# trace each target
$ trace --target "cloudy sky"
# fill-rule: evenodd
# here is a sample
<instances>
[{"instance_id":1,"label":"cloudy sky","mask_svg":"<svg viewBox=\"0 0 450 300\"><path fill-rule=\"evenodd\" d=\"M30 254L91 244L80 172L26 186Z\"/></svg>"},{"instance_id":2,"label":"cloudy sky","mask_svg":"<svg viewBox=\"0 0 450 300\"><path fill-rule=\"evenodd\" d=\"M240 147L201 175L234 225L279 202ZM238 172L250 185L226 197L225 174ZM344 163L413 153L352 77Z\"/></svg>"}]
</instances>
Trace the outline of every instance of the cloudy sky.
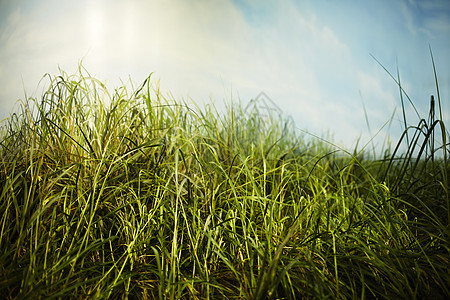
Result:
<instances>
[{"instance_id":1,"label":"cloudy sky","mask_svg":"<svg viewBox=\"0 0 450 300\"><path fill-rule=\"evenodd\" d=\"M449 122L450 62L450 0L347 1L181 0L140 1L136 0L93 0L59 1L55 0L29 1L0 0L0 120L6 118L13 110L17 99L23 99L25 95L39 97L46 83L37 84L45 73L59 75L58 66L71 75L75 73L80 60L90 73L113 87L130 78L138 85L152 72L154 81L160 79L162 91L178 99L190 99L198 103L236 101L247 102L263 91L288 115L294 119L297 128L319 135L331 132L336 143L351 148L359 136L362 143L366 142L395 114L390 130L384 128L377 139L380 144L389 133L394 141L401 129L401 106L398 87L372 56L382 63L395 76L398 68L403 86L423 117L428 113L430 95L436 93L429 47L431 45L437 69L445 122ZM417 117L410 106L407 111L411 125L417 124ZM364 113L364 106L367 112L370 126L369 133Z\"/></svg>"}]
</instances>

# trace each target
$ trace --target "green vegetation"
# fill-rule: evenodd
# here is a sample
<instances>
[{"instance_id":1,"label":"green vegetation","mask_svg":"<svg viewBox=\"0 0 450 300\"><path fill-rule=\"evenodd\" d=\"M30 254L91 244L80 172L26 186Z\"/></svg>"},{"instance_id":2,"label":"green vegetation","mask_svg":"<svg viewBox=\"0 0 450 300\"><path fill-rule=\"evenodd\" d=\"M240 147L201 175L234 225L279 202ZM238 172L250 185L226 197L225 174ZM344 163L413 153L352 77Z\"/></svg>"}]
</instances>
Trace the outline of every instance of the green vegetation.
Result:
<instances>
[{"instance_id":1,"label":"green vegetation","mask_svg":"<svg viewBox=\"0 0 450 300\"><path fill-rule=\"evenodd\" d=\"M158 88L150 84L150 77L130 93L125 86L109 92L104 85L81 69L78 75L69 76L63 73L53 79L41 99L29 99L20 105L20 111L1 124L0 143L0 294L7 298L109 298L168 299L191 298L297 299L304 298L362 299L366 298L445 299L449 297L449 172L447 136L437 95L440 117L435 117L433 108L428 119L406 129L401 143L407 143L407 154L386 151L381 158L367 157L363 151L346 152L322 140L300 135L291 121L253 100L245 107L239 104L229 105L225 114L219 114L213 106L193 107L163 97Z\"/></svg>"}]
</instances>

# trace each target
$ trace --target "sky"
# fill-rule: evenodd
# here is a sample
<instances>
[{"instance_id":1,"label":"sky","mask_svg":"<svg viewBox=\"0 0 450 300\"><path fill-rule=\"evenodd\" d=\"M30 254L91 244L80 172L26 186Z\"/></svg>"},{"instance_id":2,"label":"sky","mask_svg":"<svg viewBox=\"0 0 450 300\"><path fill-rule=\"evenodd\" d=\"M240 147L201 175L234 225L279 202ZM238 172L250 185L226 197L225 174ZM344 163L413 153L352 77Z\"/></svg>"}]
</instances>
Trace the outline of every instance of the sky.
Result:
<instances>
[{"instance_id":1,"label":"sky","mask_svg":"<svg viewBox=\"0 0 450 300\"><path fill-rule=\"evenodd\" d=\"M436 87L430 53L431 48L436 65L444 123L449 124L450 116L449 94L450 87L450 0L313 1L215 0L152 0L148 1L90 0L63 1L51 0L0 0L0 120L7 118L17 107L17 100L27 97L40 97L48 82L39 83L44 74L59 75L59 68L70 74L75 74L81 61L89 73L114 88L131 79L138 86L151 72L153 84L159 80L162 93L181 101L221 105L232 102L246 103L263 92L288 116L293 119L300 135L306 131L319 136L325 136L341 147L353 149L358 139L360 147L373 139L378 147L389 137L394 144L402 132L401 100L398 87L395 82L377 61L396 77L399 72L402 85L423 119L428 115L430 95L436 95ZM411 105L407 104L406 111L409 125L417 125L419 119ZM390 126L383 126L391 120Z\"/></svg>"}]
</instances>

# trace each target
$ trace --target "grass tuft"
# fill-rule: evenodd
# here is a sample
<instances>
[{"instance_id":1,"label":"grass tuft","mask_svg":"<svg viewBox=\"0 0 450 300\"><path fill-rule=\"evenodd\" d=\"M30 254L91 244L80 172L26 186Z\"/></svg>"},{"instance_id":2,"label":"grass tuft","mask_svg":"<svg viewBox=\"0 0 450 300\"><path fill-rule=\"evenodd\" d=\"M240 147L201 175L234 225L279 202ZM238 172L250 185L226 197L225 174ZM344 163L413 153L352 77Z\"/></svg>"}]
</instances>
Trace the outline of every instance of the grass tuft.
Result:
<instances>
[{"instance_id":1,"label":"grass tuft","mask_svg":"<svg viewBox=\"0 0 450 300\"><path fill-rule=\"evenodd\" d=\"M164 97L157 86L151 84L151 75L137 88L129 91L126 85L109 92L102 82L92 77L81 67L76 75L47 76L50 85L40 99L30 98L22 103L18 111L0 125L0 293L6 298L86 298L193 299L234 298L257 299L336 298L423 298L444 299L449 297L449 199L447 130L443 121L439 92L437 99L440 114L435 113L435 99L431 98L430 115L416 126L406 127L403 137L392 153L386 151L383 158L367 158L363 150L344 151L321 139L312 139L298 134L292 121L260 99L252 100L248 105L230 104L224 113L209 105L199 107ZM406 153L398 153L405 138L407 145ZM440 133L442 145L435 138Z\"/></svg>"}]
</instances>

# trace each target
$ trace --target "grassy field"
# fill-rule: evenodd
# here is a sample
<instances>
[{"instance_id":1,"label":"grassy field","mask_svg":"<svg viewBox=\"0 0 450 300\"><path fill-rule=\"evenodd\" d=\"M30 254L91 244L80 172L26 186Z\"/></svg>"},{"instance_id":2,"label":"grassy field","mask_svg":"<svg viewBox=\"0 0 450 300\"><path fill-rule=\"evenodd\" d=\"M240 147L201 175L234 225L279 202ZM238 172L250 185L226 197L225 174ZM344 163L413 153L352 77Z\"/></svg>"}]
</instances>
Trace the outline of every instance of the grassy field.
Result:
<instances>
[{"instance_id":1,"label":"grassy field","mask_svg":"<svg viewBox=\"0 0 450 300\"><path fill-rule=\"evenodd\" d=\"M450 298L449 223L448 133L444 125L438 95L428 116L415 126L406 128L399 145L406 145L407 152L401 154L395 146L376 157L359 150L348 152L322 140L301 134L289 119L255 101L245 105L231 103L223 114L212 105L200 107L165 98L149 77L138 87L120 87L112 91L80 68L79 74L51 77L48 89L40 99L29 99L21 103L18 111L0 125L0 295L6 298L54 298L211 299L215 298L260 299L446 299Z\"/></svg>"}]
</instances>

